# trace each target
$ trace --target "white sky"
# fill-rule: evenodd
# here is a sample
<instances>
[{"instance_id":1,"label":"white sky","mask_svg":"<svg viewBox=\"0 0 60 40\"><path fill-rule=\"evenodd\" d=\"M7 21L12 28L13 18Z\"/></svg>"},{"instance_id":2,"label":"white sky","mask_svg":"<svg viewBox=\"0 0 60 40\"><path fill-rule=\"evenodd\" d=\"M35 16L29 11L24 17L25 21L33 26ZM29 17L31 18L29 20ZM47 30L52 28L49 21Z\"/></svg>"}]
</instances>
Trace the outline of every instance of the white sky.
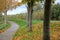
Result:
<instances>
[{"instance_id":1,"label":"white sky","mask_svg":"<svg viewBox=\"0 0 60 40\"><path fill-rule=\"evenodd\" d=\"M13 15L21 13L23 13L27 12L26 5L23 5L16 8L17 9L10 10L6 13L9 15ZM56 0L55 4L56 3L60 3L60 0ZM23 0L18 0L18 2L21 2Z\"/></svg>"},{"instance_id":2,"label":"white sky","mask_svg":"<svg viewBox=\"0 0 60 40\"><path fill-rule=\"evenodd\" d=\"M60 0L56 0L55 3L60 3Z\"/></svg>"},{"instance_id":3,"label":"white sky","mask_svg":"<svg viewBox=\"0 0 60 40\"><path fill-rule=\"evenodd\" d=\"M18 0L18 2L21 2L23 0Z\"/></svg>"}]
</instances>

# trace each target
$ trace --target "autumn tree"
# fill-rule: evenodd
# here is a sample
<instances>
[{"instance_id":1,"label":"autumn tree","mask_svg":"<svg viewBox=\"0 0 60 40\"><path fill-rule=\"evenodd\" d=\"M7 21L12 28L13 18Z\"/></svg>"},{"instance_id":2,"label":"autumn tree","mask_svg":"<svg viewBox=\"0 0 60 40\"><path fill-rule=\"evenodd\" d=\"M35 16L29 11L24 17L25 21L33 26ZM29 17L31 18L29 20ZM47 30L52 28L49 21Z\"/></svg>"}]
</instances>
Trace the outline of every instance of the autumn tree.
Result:
<instances>
[{"instance_id":1,"label":"autumn tree","mask_svg":"<svg viewBox=\"0 0 60 40\"><path fill-rule=\"evenodd\" d=\"M2 13L6 8L6 0L0 0L0 20L2 20Z\"/></svg>"},{"instance_id":2,"label":"autumn tree","mask_svg":"<svg viewBox=\"0 0 60 40\"><path fill-rule=\"evenodd\" d=\"M4 20L5 24L6 24L8 20L7 19L7 11L11 8L12 4L12 0L5 0L6 4L5 3L6 9L2 12L4 12L4 16L5 16Z\"/></svg>"},{"instance_id":3,"label":"autumn tree","mask_svg":"<svg viewBox=\"0 0 60 40\"><path fill-rule=\"evenodd\" d=\"M27 4L27 12L28 10L27 17L27 23L30 30L31 32L32 30L32 19L33 7L36 1L37 3L38 1L38 0L22 0L22 2ZM44 0L40 0L39 1L43 1Z\"/></svg>"},{"instance_id":4,"label":"autumn tree","mask_svg":"<svg viewBox=\"0 0 60 40\"><path fill-rule=\"evenodd\" d=\"M0 13L4 12L4 20L5 24L7 21L7 11L17 7L19 4L20 6L20 3L15 1L15 0L13 1L15 2L11 2L14 0L0 0ZM1 16L3 15L1 14L0 14ZM13 6L13 4L14 4L14 5Z\"/></svg>"}]
</instances>

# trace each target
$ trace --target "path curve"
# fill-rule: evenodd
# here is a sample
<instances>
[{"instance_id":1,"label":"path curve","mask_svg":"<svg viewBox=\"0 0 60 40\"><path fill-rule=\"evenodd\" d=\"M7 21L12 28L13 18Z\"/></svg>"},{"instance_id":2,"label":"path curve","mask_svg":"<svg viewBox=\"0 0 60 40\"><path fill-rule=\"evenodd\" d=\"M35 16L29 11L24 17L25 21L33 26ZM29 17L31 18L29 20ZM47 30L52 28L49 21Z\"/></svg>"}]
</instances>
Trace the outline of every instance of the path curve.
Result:
<instances>
[{"instance_id":1,"label":"path curve","mask_svg":"<svg viewBox=\"0 0 60 40\"><path fill-rule=\"evenodd\" d=\"M11 25L11 27L4 32L0 34L0 40L10 40L14 37L13 36L19 27L15 22L9 21L9 22Z\"/></svg>"}]
</instances>

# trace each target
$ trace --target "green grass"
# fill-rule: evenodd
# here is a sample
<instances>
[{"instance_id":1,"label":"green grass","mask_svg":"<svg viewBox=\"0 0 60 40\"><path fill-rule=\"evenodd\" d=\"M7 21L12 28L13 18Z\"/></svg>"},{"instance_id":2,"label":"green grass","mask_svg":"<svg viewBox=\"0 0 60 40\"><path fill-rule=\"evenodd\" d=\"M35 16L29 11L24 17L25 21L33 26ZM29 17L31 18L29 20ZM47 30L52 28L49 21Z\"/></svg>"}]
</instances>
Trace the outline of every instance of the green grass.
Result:
<instances>
[{"instance_id":1,"label":"green grass","mask_svg":"<svg viewBox=\"0 0 60 40\"><path fill-rule=\"evenodd\" d=\"M9 23L5 24L3 22L0 26L0 30L2 30L6 29L10 27L10 24Z\"/></svg>"},{"instance_id":2,"label":"green grass","mask_svg":"<svg viewBox=\"0 0 60 40\"><path fill-rule=\"evenodd\" d=\"M27 26L27 21L22 19L17 19L11 18L8 20L16 22L20 27L20 28L26 26ZM42 21L40 20L32 20L32 24L36 24Z\"/></svg>"}]
</instances>

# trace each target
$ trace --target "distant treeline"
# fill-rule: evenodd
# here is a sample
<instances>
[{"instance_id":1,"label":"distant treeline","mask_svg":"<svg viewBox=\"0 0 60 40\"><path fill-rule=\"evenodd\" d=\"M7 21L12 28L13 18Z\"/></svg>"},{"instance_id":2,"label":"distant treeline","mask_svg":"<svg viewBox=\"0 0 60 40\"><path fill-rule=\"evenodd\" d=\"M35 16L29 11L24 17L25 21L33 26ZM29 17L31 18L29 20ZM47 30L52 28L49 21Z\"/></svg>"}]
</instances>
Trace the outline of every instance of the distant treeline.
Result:
<instances>
[{"instance_id":1,"label":"distant treeline","mask_svg":"<svg viewBox=\"0 0 60 40\"><path fill-rule=\"evenodd\" d=\"M56 4L52 6L51 11L51 17L50 15L51 19L52 20L60 20L60 4ZM33 12L33 14L32 19L35 20L43 20L44 18L44 8L36 10ZM7 16L11 18L22 19L27 19L27 13L19 13L21 14L13 15Z\"/></svg>"}]
</instances>

